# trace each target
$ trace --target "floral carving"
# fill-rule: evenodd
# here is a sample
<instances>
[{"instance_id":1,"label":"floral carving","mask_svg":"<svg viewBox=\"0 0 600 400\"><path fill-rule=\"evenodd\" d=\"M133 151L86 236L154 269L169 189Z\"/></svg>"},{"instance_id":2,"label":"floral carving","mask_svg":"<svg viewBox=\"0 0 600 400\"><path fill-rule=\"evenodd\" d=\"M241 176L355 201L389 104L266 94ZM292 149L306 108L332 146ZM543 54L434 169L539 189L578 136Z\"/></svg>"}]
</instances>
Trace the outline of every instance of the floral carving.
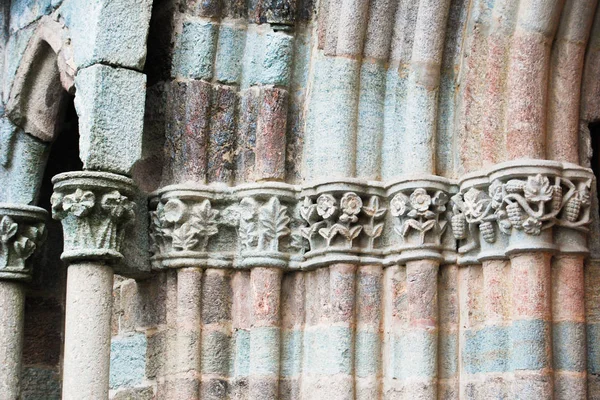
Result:
<instances>
[{"instance_id":1,"label":"floral carving","mask_svg":"<svg viewBox=\"0 0 600 400\"><path fill-rule=\"evenodd\" d=\"M425 244L428 231L433 233L433 244L440 244L442 234L445 232L447 222L440 217L445 213L448 200L448 196L442 191L436 191L432 196L424 188L417 188L409 196L401 192L396 194L392 199L390 203L390 211L393 216L397 218L398 223L394 229L401 236L405 242L409 240L409 235L411 230L419 232L417 244Z\"/></svg>"},{"instance_id":2,"label":"floral carving","mask_svg":"<svg viewBox=\"0 0 600 400\"><path fill-rule=\"evenodd\" d=\"M363 231L368 237L367 249L373 249L375 239L381 236L384 226L384 222L378 223L376 221L382 219L388 209L380 207L380 201L378 196L372 196L369 201L368 205L363 207L363 212L368 217L368 221L363 226Z\"/></svg>"},{"instance_id":3,"label":"floral carving","mask_svg":"<svg viewBox=\"0 0 600 400\"><path fill-rule=\"evenodd\" d=\"M51 199L53 219L62 220L65 237L65 250L68 257L75 255L82 255L105 251L119 253L123 242L126 228L135 218L135 203L126 195L117 190L104 189L92 190L78 188L74 190L54 192Z\"/></svg>"},{"instance_id":4,"label":"floral carving","mask_svg":"<svg viewBox=\"0 0 600 400\"><path fill-rule=\"evenodd\" d=\"M290 218L288 215L288 208L282 205L280 201L277 197L271 197L262 207L254 198L246 197L240 203L242 210L240 214L240 225L239 234L242 247L242 251L271 251L275 252L280 251L280 240L284 237L290 235L291 231L289 227L290 223Z\"/></svg>"},{"instance_id":5,"label":"floral carving","mask_svg":"<svg viewBox=\"0 0 600 400\"><path fill-rule=\"evenodd\" d=\"M319 195L315 205L309 197L304 198L300 211L301 217L310 225L301 229L302 236L308 240L312 251L321 247L317 234L325 241L325 248L331 248L338 237L342 239L343 248L351 248L358 237L363 231L367 239L367 249L372 249L374 245L374 240L383 233L383 224L375 222L382 218L387 209L380 207L379 199L376 195L370 198L366 207L360 196L353 192L346 192L339 201L332 195L327 193ZM365 223L359 223L362 218Z\"/></svg>"},{"instance_id":6,"label":"floral carving","mask_svg":"<svg viewBox=\"0 0 600 400\"><path fill-rule=\"evenodd\" d=\"M0 273L8 273L19 278L28 278L30 273L30 269L27 265L27 261L34 253L45 239L46 231L44 223L40 221L20 220L7 214L0 216Z\"/></svg>"},{"instance_id":7,"label":"floral carving","mask_svg":"<svg viewBox=\"0 0 600 400\"><path fill-rule=\"evenodd\" d=\"M458 252L466 252L479 246L477 228L486 242L494 243L496 239L496 227L503 234L510 235L515 230L534 236L540 235L544 230L556 225L582 230L589 221L589 182L574 183L570 180L558 177L550 178L541 174L537 174L520 179L511 179L506 181L496 180L491 183L487 192L471 187L467 192L452 197L453 208L452 229L456 239L468 239L467 243ZM467 235L467 227L471 234Z\"/></svg>"},{"instance_id":8,"label":"floral carving","mask_svg":"<svg viewBox=\"0 0 600 400\"><path fill-rule=\"evenodd\" d=\"M79 218L84 217L90 213L95 204L95 196L93 192L89 191L84 191L78 188L76 191L68 195L65 195L62 200L62 208L65 212L70 213Z\"/></svg>"},{"instance_id":9,"label":"floral carving","mask_svg":"<svg viewBox=\"0 0 600 400\"><path fill-rule=\"evenodd\" d=\"M207 251L209 239L219 232L217 218L219 211L212 208L211 202L207 199L202 200L199 204L189 206L179 199L173 198L164 203L159 203L156 210L151 213L151 221L150 234L152 242L152 252L157 253L165 253L171 251L194 251L203 252Z\"/></svg>"}]
</instances>

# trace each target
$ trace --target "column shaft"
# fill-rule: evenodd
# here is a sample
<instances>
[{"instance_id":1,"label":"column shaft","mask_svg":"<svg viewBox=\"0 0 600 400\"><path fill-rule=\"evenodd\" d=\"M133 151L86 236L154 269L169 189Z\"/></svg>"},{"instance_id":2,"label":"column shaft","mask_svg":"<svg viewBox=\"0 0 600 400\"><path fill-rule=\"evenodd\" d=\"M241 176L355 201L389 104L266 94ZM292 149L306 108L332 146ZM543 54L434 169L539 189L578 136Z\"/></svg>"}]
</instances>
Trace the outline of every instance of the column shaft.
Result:
<instances>
[{"instance_id":1,"label":"column shaft","mask_svg":"<svg viewBox=\"0 0 600 400\"><path fill-rule=\"evenodd\" d=\"M63 372L63 400L90 400L107 399L109 390L109 377L113 272L112 268L100 263L74 263L68 268L66 310L64 363Z\"/></svg>"},{"instance_id":2,"label":"column shaft","mask_svg":"<svg viewBox=\"0 0 600 400\"><path fill-rule=\"evenodd\" d=\"M587 399L587 375L586 371L587 355L585 320L584 256L556 256L552 262L553 304L553 329L552 333L553 343L554 392L555 400Z\"/></svg>"},{"instance_id":3,"label":"column shaft","mask_svg":"<svg viewBox=\"0 0 600 400\"><path fill-rule=\"evenodd\" d=\"M251 272L251 288L253 303L252 311L253 318L250 336L250 399L278 399L278 387L280 367L280 344L281 340L280 331L280 302L282 273L280 269L268 268L254 268Z\"/></svg>"},{"instance_id":4,"label":"column shaft","mask_svg":"<svg viewBox=\"0 0 600 400\"><path fill-rule=\"evenodd\" d=\"M176 398L190 400L198 399L199 394L201 366L201 299L202 268L182 268L177 270L177 310L176 373L176 381L175 388Z\"/></svg>"},{"instance_id":5,"label":"column shaft","mask_svg":"<svg viewBox=\"0 0 600 400\"><path fill-rule=\"evenodd\" d=\"M523 399L552 399L552 345L550 320L551 314L551 254L544 252L519 253L511 256L511 260L513 287L513 303L512 308L513 322L511 332L511 367L514 377L512 394L514 398Z\"/></svg>"},{"instance_id":6,"label":"column shaft","mask_svg":"<svg viewBox=\"0 0 600 400\"><path fill-rule=\"evenodd\" d=\"M432 260L407 261L408 330L409 344L407 349L409 362L406 367L407 375L407 392L409 398L422 399L437 399L438 321L438 276L439 262Z\"/></svg>"},{"instance_id":7,"label":"column shaft","mask_svg":"<svg viewBox=\"0 0 600 400\"><path fill-rule=\"evenodd\" d=\"M20 388L21 363L24 319L24 308L25 292L22 283L18 282L4 281L0 281L0 400L15 400L19 398Z\"/></svg>"}]
</instances>

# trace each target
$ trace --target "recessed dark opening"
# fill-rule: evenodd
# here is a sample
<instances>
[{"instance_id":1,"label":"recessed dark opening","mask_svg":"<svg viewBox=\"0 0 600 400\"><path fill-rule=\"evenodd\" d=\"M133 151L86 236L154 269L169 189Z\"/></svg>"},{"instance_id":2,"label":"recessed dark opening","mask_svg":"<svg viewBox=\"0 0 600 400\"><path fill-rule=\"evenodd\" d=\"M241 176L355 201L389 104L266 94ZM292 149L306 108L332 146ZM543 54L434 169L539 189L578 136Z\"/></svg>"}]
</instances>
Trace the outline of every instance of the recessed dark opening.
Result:
<instances>
[{"instance_id":1,"label":"recessed dark opening","mask_svg":"<svg viewBox=\"0 0 600 400\"><path fill-rule=\"evenodd\" d=\"M61 222L48 218L46 224L48 235L44 246L34 261L33 278L27 287L25 314L23 357L23 386L22 390L24 398L37 398L60 399L60 368L63 345L64 310L66 290L66 266L60 259L63 246L63 238ZM51 206L50 199L53 192L52 177L62 172L82 170L82 163L79 158L79 143L78 120L72 97L65 92L61 101L63 105L57 123L57 139L52 144L41 187L38 204L51 214ZM47 381L47 385L39 385L40 378Z\"/></svg>"}]
</instances>

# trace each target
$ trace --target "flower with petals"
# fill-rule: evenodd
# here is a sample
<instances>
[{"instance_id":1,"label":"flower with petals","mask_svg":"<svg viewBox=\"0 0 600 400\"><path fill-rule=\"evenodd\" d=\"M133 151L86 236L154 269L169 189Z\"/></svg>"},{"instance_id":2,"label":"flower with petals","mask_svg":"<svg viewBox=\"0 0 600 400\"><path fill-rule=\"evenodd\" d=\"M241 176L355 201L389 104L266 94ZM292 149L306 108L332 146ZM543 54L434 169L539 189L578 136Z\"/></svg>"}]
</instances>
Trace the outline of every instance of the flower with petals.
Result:
<instances>
[{"instance_id":1,"label":"flower with petals","mask_svg":"<svg viewBox=\"0 0 600 400\"><path fill-rule=\"evenodd\" d=\"M396 217L405 215L408 209L408 204L409 200L407 196L402 193L397 193L392 199L390 203L390 211L392 215Z\"/></svg>"},{"instance_id":2,"label":"flower with petals","mask_svg":"<svg viewBox=\"0 0 600 400\"><path fill-rule=\"evenodd\" d=\"M534 203L545 202L551 200L553 191L548 178L539 174L537 175L528 177L527 183L524 189L524 193L526 200Z\"/></svg>"},{"instance_id":3,"label":"flower with petals","mask_svg":"<svg viewBox=\"0 0 600 400\"><path fill-rule=\"evenodd\" d=\"M119 219L123 218L128 219L133 219L134 215L134 203L130 201L127 197L122 195L119 191L115 190L109 193L104 194L101 200L101 206L103 210L108 212L113 218Z\"/></svg>"},{"instance_id":4,"label":"flower with petals","mask_svg":"<svg viewBox=\"0 0 600 400\"><path fill-rule=\"evenodd\" d=\"M355 215L359 214L363 206L363 203L360 197L354 193L351 192L344 194L340 202L341 207L343 212L348 215Z\"/></svg>"},{"instance_id":5,"label":"flower with petals","mask_svg":"<svg viewBox=\"0 0 600 400\"><path fill-rule=\"evenodd\" d=\"M524 230L527 234L536 235L540 235L542 226L542 222L535 218L530 217L524 222L523 222L522 226Z\"/></svg>"},{"instance_id":6,"label":"flower with petals","mask_svg":"<svg viewBox=\"0 0 600 400\"><path fill-rule=\"evenodd\" d=\"M420 212L424 212L428 210L432 202L431 196L427 194L426 190L422 188L418 188L411 194L410 199L411 206L416 210Z\"/></svg>"},{"instance_id":7,"label":"flower with petals","mask_svg":"<svg viewBox=\"0 0 600 400\"><path fill-rule=\"evenodd\" d=\"M164 217L167 222L172 223L177 223L183 220L184 217L187 210L186 206L181 200L177 199L169 199L164 206Z\"/></svg>"},{"instance_id":8,"label":"flower with petals","mask_svg":"<svg viewBox=\"0 0 600 400\"><path fill-rule=\"evenodd\" d=\"M78 217L84 217L90 213L95 204L95 196L93 192L89 191L84 191L78 188L75 192L64 196L63 201L63 210L72 214Z\"/></svg>"},{"instance_id":9,"label":"flower with petals","mask_svg":"<svg viewBox=\"0 0 600 400\"><path fill-rule=\"evenodd\" d=\"M327 219L331 217L337 210L336 205L336 200L332 195L328 194L322 194L317 200L317 211L318 215L322 217L323 219Z\"/></svg>"},{"instance_id":10,"label":"flower with petals","mask_svg":"<svg viewBox=\"0 0 600 400\"><path fill-rule=\"evenodd\" d=\"M475 219L480 217L483 213L485 204L482 198L484 193L475 188L471 188L465 193L464 198L464 205L465 209L464 211L467 216Z\"/></svg>"}]
</instances>

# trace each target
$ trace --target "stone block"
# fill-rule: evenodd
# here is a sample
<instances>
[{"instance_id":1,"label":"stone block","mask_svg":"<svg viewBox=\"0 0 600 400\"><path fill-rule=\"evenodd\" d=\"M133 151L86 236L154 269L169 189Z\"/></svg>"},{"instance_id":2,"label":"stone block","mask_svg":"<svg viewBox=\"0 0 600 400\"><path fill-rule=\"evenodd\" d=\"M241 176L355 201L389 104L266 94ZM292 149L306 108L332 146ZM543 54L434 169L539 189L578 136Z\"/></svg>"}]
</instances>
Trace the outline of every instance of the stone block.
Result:
<instances>
[{"instance_id":1,"label":"stone block","mask_svg":"<svg viewBox=\"0 0 600 400\"><path fill-rule=\"evenodd\" d=\"M79 116L80 144L80 155L85 169L108 171L127 175L136 161L141 157L143 125L144 121L145 87L146 79L145 75L131 70L110 67L103 65L95 65L79 71L76 78L76 90L75 105Z\"/></svg>"},{"instance_id":2,"label":"stone block","mask_svg":"<svg viewBox=\"0 0 600 400\"><path fill-rule=\"evenodd\" d=\"M140 387L142 388L137 388L121 390L111 393L110 400L154 400L154 391L152 387Z\"/></svg>"},{"instance_id":3,"label":"stone block","mask_svg":"<svg viewBox=\"0 0 600 400\"><path fill-rule=\"evenodd\" d=\"M146 336L138 333L130 336L120 336L112 338L111 347L110 378L110 388L115 389L123 387L133 387L139 385L145 378L147 341Z\"/></svg>"},{"instance_id":4,"label":"stone block","mask_svg":"<svg viewBox=\"0 0 600 400\"><path fill-rule=\"evenodd\" d=\"M0 202L9 202L25 204L35 204L40 190L43 173L49 153L49 145L17 129L11 147L12 151L7 156L7 162L6 166L0 165L0 184L2 188L0 191Z\"/></svg>"},{"instance_id":5,"label":"stone block","mask_svg":"<svg viewBox=\"0 0 600 400\"><path fill-rule=\"evenodd\" d=\"M45 368L37 366L28 366L23 368L21 386L22 384L21 395L20 399L27 400L59 400L61 395L60 373L53 368Z\"/></svg>"},{"instance_id":6,"label":"stone block","mask_svg":"<svg viewBox=\"0 0 600 400\"><path fill-rule=\"evenodd\" d=\"M14 32L27 26L44 15L50 14L55 6L56 6L61 2L56 0L16 0L10 2L10 31Z\"/></svg>"},{"instance_id":7,"label":"stone block","mask_svg":"<svg viewBox=\"0 0 600 400\"><path fill-rule=\"evenodd\" d=\"M173 58L172 77L178 77L209 80L212 78L213 61L215 57L218 31L218 26L211 22L203 19L193 18L187 18L183 23L182 31L178 38Z\"/></svg>"},{"instance_id":8,"label":"stone block","mask_svg":"<svg viewBox=\"0 0 600 400\"><path fill-rule=\"evenodd\" d=\"M146 59L146 44L152 4L152 0L97 0L89 1L65 0L59 11L71 33L75 64L81 69L96 63L104 63L112 65L142 70Z\"/></svg>"}]
</instances>

